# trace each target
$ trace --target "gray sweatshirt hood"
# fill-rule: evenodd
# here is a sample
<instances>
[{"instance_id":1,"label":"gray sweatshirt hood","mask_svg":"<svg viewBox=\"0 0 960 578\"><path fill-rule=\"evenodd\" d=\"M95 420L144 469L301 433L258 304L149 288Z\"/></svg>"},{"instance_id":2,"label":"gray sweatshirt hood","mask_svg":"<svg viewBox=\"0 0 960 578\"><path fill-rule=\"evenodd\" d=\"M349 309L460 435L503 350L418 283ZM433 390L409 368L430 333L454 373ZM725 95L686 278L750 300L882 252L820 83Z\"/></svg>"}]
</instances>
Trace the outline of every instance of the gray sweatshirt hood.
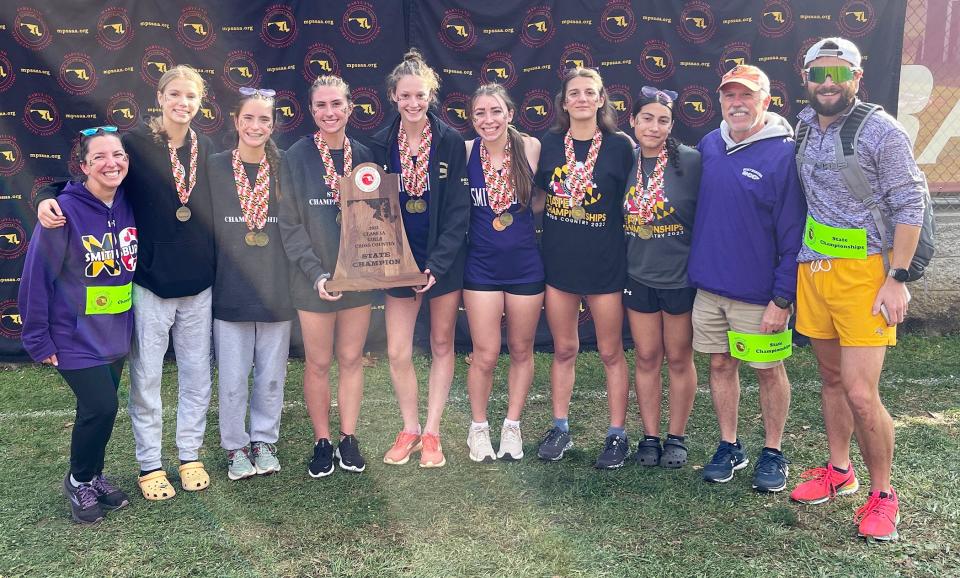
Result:
<instances>
[{"instance_id":1,"label":"gray sweatshirt hood","mask_svg":"<svg viewBox=\"0 0 960 578\"><path fill-rule=\"evenodd\" d=\"M754 142L771 138L775 138L792 137L794 133L793 128L785 118L773 112L767 111L764 114L764 126L761 130L747 138L739 142L735 142L729 135L729 126L725 120L721 122L720 131L728 152L733 148L740 148Z\"/></svg>"}]
</instances>

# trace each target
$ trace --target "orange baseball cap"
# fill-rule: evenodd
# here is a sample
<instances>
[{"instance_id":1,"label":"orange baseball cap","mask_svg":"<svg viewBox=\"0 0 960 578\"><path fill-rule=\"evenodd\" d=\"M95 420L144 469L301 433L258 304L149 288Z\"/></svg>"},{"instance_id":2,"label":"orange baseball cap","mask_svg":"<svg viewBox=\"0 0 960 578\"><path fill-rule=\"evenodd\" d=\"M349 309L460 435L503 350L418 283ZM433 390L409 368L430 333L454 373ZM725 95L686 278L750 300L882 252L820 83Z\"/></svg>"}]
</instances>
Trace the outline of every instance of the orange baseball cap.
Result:
<instances>
[{"instance_id":1,"label":"orange baseball cap","mask_svg":"<svg viewBox=\"0 0 960 578\"><path fill-rule=\"evenodd\" d=\"M768 76L758 67L751 65L737 65L726 73L722 78L718 90L728 83L739 83L753 91L763 91L770 94L770 82Z\"/></svg>"}]
</instances>

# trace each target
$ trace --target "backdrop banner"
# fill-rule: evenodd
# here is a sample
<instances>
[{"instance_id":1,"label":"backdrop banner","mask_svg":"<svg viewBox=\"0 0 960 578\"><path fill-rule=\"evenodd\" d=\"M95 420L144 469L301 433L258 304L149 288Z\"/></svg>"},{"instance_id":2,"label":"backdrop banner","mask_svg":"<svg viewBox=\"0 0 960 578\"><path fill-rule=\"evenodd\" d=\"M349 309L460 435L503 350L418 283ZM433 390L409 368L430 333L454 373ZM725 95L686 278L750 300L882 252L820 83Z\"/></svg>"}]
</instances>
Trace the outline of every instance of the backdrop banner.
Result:
<instances>
[{"instance_id":1,"label":"backdrop banner","mask_svg":"<svg viewBox=\"0 0 960 578\"><path fill-rule=\"evenodd\" d=\"M340 74L350 85L356 107L347 132L363 140L395 114L385 92L385 77L410 45L418 47L442 77L438 113L469 138L468 98L481 82L504 83L517 103L516 125L538 137L555 121L554 99L563 70L576 65L600 70L624 131L634 99L644 84L678 91L676 135L689 145L720 124L716 90L721 75L739 62L757 64L771 76L772 110L792 120L806 103L799 81L803 52L822 36L841 35L856 41L863 52L865 73L860 95L896 114L906 0L736 0L725 2L654 0L635 3L623 0L459 2L450 0L363 0L290 3L266 2L115 0L106 5L89 1L48 0L42 3L5 2L0 5L0 256L0 359L25 360L19 340L21 323L16 297L24 258L36 220L34 198L44 183L79 170L73 157L80 129L109 123L127 131L145 116L157 114L156 83L165 70L182 63L196 67L209 83L209 94L192 125L224 148L231 146L232 110L241 86L277 89L278 122L274 136L282 149L314 130L306 95L310 81L324 73ZM384 345L381 305L375 313L368 345L374 349ZM581 313L581 336L587 348L595 342L588 309ZM458 348L470 347L465 315L456 327ZM536 341L541 350L551 343L543 322ZM428 344L422 321L416 335L418 345Z\"/></svg>"}]
</instances>

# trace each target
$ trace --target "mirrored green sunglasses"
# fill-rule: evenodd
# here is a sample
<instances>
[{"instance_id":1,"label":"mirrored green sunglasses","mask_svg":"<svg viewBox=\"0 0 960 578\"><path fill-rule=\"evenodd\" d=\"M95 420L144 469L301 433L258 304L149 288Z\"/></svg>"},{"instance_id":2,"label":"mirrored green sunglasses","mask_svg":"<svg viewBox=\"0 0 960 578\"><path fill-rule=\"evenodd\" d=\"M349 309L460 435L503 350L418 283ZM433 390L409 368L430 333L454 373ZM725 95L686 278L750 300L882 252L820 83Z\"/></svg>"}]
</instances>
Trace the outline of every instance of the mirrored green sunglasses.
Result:
<instances>
[{"instance_id":1,"label":"mirrored green sunglasses","mask_svg":"<svg viewBox=\"0 0 960 578\"><path fill-rule=\"evenodd\" d=\"M843 66L814 66L806 69L807 79L811 82L819 84L825 82L828 77L835 83L841 83L846 82L854 78L855 69Z\"/></svg>"}]
</instances>

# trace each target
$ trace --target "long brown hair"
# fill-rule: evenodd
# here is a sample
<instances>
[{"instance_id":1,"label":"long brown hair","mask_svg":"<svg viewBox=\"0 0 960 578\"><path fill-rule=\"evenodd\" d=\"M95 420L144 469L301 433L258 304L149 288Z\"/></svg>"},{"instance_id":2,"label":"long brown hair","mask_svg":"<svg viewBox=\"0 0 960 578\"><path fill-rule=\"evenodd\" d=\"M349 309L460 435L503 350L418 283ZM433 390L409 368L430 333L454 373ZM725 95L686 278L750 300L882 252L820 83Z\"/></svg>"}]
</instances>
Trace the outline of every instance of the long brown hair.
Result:
<instances>
[{"instance_id":1,"label":"long brown hair","mask_svg":"<svg viewBox=\"0 0 960 578\"><path fill-rule=\"evenodd\" d=\"M275 192L277 199L281 199L281 159L279 149L271 136L265 144L265 155L270 167L270 177L271 181L275 186ZM239 119L240 112L245 103L255 99L264 100L271 108L271 116L273 119L273 125L276 126L277 120L277 111L275 107L275 98L262 96L259 92L248 95L241 95L232 111L232 115L235 119ZM233 143L234 148L239 147L239 131L237 131L236 139Z\"/></svg>"},{"instance_id":2,"label":"long brown hair","mask_svg":"<svg viewBox=\"0 0 960 578\"><path fill-rule=\"evenodd\" d=\"M615 133L619 131L616 114L610 101L601 76L595 69L577 67L568 69L563 78L560 89L555 98L555 108L556 112L555 123L551 130L564 134L570 128L570 115L563 107L567 85L575 78L584 77L593 80L599 88L600 96L604 100L604 104L597 110L597 124L601 131L609 133Z\"/></svg>"},{"instance_id":3,"label":"long brown hair","mask_svg":"<svg viewBox=\"0 0 960 578\"><path fill-rule=\"evenodd\" d=\"M158 83L157 92L162 93L170 82L181 79L194 83L198 89L201 103L206 96L207 92L206 82L198 72L192 66L181 64L169 69L161 77ZM162 122L162 114L149 118L148 125L153 135L154 141L158 144L166 144L168 138Z\"/></svg>"},{"instance_id":4,"label":"long brown hair","mask_svg":"<svg viewBox=\"0 0 960 578\"><path fill-rule=\"evenodd\" d=\"M510 124L507 129L507 133L511 148L510 160L512 169L510 177L517 200L524 208L530 204L533 176L525 151L523 137L528 135L520 132ZM515 104L503 86L497 83L483 84L475 90L468 106L468 116L472 116L474 103L480 96L488 96L501 99L508 112L516 112Z\"/></svg>"}]
</instances>

